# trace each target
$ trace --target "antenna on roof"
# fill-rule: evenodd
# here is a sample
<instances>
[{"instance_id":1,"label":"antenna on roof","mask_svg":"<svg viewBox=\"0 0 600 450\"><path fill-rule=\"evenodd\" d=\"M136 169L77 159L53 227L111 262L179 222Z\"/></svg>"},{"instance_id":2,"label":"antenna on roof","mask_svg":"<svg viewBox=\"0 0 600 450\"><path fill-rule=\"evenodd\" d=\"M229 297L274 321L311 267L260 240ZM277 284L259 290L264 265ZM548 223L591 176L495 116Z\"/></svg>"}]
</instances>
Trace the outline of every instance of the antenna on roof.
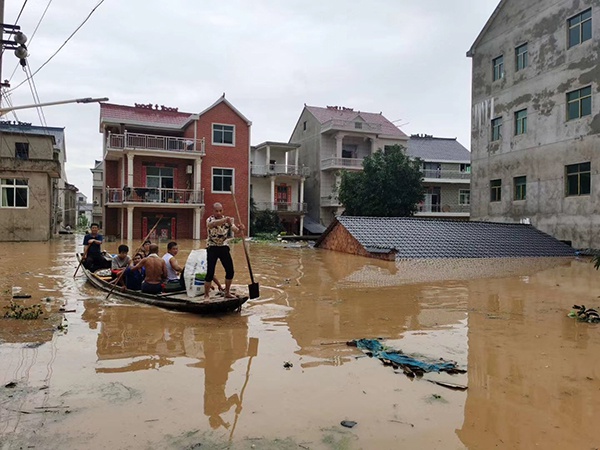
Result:
<instances>
[{"instance_id":1,"label":"antenna on roof","mask_svg":"<svg viewBox=\"0 0 600 450\"><path fill-rule=\"evenodd\" d=\"M225 92L223 92L222 97L223 98L225 98Z\"/></svg>"}]
</instances>

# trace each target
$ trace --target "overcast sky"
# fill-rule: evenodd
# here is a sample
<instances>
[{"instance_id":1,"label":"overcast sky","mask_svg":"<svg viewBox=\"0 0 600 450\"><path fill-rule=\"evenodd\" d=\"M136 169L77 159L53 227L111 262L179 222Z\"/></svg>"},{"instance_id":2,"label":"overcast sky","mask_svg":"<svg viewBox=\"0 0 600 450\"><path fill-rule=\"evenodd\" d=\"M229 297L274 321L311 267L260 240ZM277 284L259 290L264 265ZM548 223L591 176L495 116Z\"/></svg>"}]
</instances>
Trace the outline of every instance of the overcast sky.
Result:
<instances>
[{"instance_id":1,"label":"overcast sky","mask_svg":"<svg viewBox=\"0 0 600 450\"><path fill-rule=\"evenodd\" d=\"M201 112L223 94L252 122L252 145L268 140L287 142L304 104L316 106L337 105L370 112L381 112L408 134L425 133L443 137L456 137L465 147L470 148L470 60L465 55L499 0L378 0L360 1L338 0L169 0L105 0L73 39L34 78L41 102L84 97L109 97L112 103L131 105L136 102L178 107L181 112ZM56 106L43 108L48 126L66 127L67 179L91 198L91 171L95 159L102 159L102 141L99 132L99 108L97 104ZM40 67L88 15L99 0L50 0L51 4L29 46L31 71ZM18 23L30 38L49 0L29 0ZM27 82L11 93L14 106L34 102ZM5 23L14 23L24 0L6 0ZM9 79L18 61L8 50L3 57L2 79ZM35 109L18 113L19 120L41 124ZM20 66L10 81L13 87L26 78Z\"/></svg>"}]
</instances>

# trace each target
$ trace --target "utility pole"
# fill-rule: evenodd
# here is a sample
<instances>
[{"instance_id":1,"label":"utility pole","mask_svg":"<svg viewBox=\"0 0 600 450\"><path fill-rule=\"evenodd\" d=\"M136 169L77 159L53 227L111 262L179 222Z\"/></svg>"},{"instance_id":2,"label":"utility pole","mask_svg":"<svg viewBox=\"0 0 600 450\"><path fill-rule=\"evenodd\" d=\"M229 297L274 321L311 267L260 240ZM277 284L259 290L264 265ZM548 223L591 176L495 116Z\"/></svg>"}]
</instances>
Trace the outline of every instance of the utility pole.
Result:
<instances>
[{"instance_id":1,"label":"utility pole","mask_svg":"<svg viewBox=\"0 0 600 450\"><path fill-rule=\"evenodd\" d=\"M0 34L1 32L0 40L1 42L4 38L4 12L5 2L4 0L0 0L0 29L1 27ZM3 85L2 72L2 64L3 46L1 46L0 51L0 90L2 86ZM0 95L0 106L2 103L2 98Z\"/></svg>"}]
</instances>

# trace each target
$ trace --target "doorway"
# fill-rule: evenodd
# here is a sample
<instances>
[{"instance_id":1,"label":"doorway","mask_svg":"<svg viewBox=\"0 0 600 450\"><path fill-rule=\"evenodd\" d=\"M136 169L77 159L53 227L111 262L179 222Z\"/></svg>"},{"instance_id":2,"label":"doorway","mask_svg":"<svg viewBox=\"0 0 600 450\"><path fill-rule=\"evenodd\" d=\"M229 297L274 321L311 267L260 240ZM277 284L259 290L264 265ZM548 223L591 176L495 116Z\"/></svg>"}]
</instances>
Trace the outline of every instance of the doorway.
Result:
<instances>
[{"instance_id":1,"label":"doorway","mask_svg":"<svg viewBox=\"0 0 600 450\"><path fill-rule=\"evenodd\" d=\"M159 220L160 220L156 228L148 238L153 242L176 240L176 230L177 220L175 215L163 215L161 219L156 213L144 213L142 216L142 237L146 236L150 230L152 230Z\"/></svg>"}]
</instances>

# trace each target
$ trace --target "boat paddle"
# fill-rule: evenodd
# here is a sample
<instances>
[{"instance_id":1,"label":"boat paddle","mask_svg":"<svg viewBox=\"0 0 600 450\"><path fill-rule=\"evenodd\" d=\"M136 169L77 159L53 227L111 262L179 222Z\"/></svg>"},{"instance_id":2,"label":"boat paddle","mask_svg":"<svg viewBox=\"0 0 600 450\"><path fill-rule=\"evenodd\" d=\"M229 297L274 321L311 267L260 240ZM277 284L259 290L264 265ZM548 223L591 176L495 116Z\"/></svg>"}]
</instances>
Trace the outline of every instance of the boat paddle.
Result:
<instances>
[{"instance_id":1,"label":"boat paddle","mask_svg":"<svg viewBox=\"0 0 600 450\"><path fill-rule=\"evenodd\" d=\"M87 251L83 253L78 266L77 267L75 272L73 276L75 278L79 269L81 266L84 260L86 259L87 255Z\"/></svg>"},{"instance_id":2,"label":"boat paddle","mask_svg":"<svg viewBox=\"0 0 600 450\"><path fill-rule=\"evenodd\" d=\"M159 215L156 223L154 226L142 241L142 243L136 250L133 254L135 255L143 246L144 243L154 231L162 219L164 215ZM116 279L115 278L114 284L109 292L106 297L105 300L107 300L114 290L118 284L122 277L125 272L124 268L119 274Z\"/></svg>"},{"instance_id":3,"label":"boat paddle","mask_svg":"<svg viewBox=\"0 0 600 450\"><path fill-rule=\"evenodd\" d=\"M232 429L230 433L229 441L231 442L238 419L240 413L242 408L244 392L248 383L251 364L253 357L258 355L258 348L259 338L249 338L248 349L248 353L250 357L248 363L244 384L243 384L239 398L239 404L236 408L236 414L234 422Z\"/></svg>"},{"instance_id":4,"label":"boat paddle","mask_svg":"<svg viewBox=\"0 0 600 450\"><path fill-rule=\"evenodd\" d=\"M255 282L247 249L243 231L240 229L242 239L242 243L246 259L251 280L251 284L248 285L249 293L249 298L254 299L259 297L259 284ZM241 218L233 189L233 185L231 188L231 193L233 198L234 204L238 219L238 223L242 224Z\"/></svg>"}]
</instances>

